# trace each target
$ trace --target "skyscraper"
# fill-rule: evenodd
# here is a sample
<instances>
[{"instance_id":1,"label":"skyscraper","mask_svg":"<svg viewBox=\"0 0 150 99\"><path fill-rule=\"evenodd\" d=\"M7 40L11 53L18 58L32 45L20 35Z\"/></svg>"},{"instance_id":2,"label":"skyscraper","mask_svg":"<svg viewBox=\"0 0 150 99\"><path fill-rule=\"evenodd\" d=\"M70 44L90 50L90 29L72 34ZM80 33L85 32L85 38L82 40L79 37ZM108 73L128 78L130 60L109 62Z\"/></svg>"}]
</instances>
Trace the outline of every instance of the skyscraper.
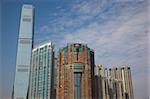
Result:
<instances>
[{"instance_id":1,"label":"skyscraper","mask_svg":"<svg viewBox=\"0 0 150 99\"><path fill-rule=\"evenodd\" d=\"M35 47L32 51L32 63L30 73L30 82L29 99L54 99L55 95L54 97L54 55L53 46L51 42L47 42L47 43L40 44L39 46Z\"/></svg>"},{"instance_id":2,"label":"skyscraper","mask_svg":"<svg viewBox=\"0 0 150 99\"><path fill-rule=\"evenodd\" d=\"M56 74L56 99L92 99L93 92L92 89L92 79L94 75L94 51L89 48L88 48L86 44L82 44L76 43L75 44L71 44L66 46L66 47L60 49L58 54L58 58Z\"/></svg>"},{"instance_id":3,"label":"skyscraper","mask_svg":"<svg viewBox=\"0 0 150 99\"><path fill-rule=\"evenodd\" d=\"M94 99L134 99L133 93L133 89L131 76L131 72L130 67L126 66L124 67L112 68L106 69L108 68L103 68L102 65L96 65L95 69L96 79L97 80L95 84L96 84L97 88L96 91L97 89L97 98Z\"/></svg>"},{"instance_id":4,"label":"skyscraper","mask_svg":"<svg viewBox=\"0 0 150 99\"><path fill-rule=\"evenodd\" d=\"M31 54L33 43L33 30L34 18L33 20L34 13L34 9L32 5L23 5L21 14L20 25L19 35L18 42L17 54L16 65L15 79L13 92L13 98L16 99L27 99L28 92L29 80L29 75L31 59Z\"/></svg>"}]
</instances>

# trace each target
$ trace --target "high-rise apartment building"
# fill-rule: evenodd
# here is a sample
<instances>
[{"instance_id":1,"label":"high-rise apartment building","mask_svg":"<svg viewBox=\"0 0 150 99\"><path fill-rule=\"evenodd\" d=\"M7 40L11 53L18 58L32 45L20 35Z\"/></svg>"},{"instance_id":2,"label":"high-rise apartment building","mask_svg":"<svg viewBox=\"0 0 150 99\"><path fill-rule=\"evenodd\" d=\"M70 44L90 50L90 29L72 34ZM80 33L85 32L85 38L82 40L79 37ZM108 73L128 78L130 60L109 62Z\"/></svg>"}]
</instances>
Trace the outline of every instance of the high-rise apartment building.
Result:
<instances>
[{"instance_id":1,"label":"high-rise apartment building","mask_svg":"<svg viewBox=\"0 0 150 99\"><path fill-rule=\"evenodd\" d=\"M33 20L34 14L34 9L32 5L23 5L21 15L20 23L20 27L18 41L17 56L16 63L16 67L15 78L13 90L13 98L16 99L27 99L29 84L29 76L31 60L31 55L33 43L33 30L34 18Z\"/></svg>"},{"instance_id":2,"label":"high-rise apartment building","mask_svg":"<svg viewBox=\"0 0 150 99\"><path fill-rule=\"evenodd\" d=\"M130 67L127 66L123 67L114 68L106 69L108 68L103 68L102 65L96 65L95 68L95 73L96 79L95 84L97 87L96 86L97 93L96 91L97 97L94 99L134 99L133 93L133 89L131 76L131 72Z\"/></svg>"},{"instance_id":3,"label":"high-rise apartment building","mask_svg":"<svg viewBox=\"0 0 150 99\"><path fill-rule=\"evenodd\" d=\"M74 44L70 44L65 47L60 49L58 54L58 58L56 74L56 99L92 99L93 91L92 86L94 74L94 53L86 44L82 44L76 43Z\"/></svg>"},{"instance_id":4,"label":"high-rise apartment building","mask_svg":"<svg viewBox=\"0 0 150 99\"><path fill-rule=\"evenodd\" d=\"M29 99L54 99L55 95L54 97L54 57L53 44L51 42L47 42L47 43L40 44L39 46L35 47L32 51L32 63L30 73L30 78Z\"/></svg>"}]
</instances>

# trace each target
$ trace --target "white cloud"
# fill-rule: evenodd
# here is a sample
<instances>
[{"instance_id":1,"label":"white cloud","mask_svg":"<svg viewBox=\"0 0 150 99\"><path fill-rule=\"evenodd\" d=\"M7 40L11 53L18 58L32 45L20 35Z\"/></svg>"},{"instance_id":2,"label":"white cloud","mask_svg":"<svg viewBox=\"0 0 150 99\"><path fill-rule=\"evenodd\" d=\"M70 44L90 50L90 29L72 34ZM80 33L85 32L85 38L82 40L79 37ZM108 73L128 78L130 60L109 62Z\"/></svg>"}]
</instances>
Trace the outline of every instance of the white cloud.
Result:
<instances>
[{"instance_id":1,"label":"white cloud","mask_svg":"<svg viewBox=\"0 0 150 99\"><path fill-rule=\"evenodd\" d=\"M49 26L45 25L40 28L40 32L49 32L50 30Z\"/></svg>"},{"instance_id":2,"label":"white cloud","mask_svg":"<svg viewBox=\"0 0 150 99\"><path fill-rule=\"evenodd\" d=\"M149 23L148 14L148 5L146 1L144 2L130 2L120 3L122 2L113 3L105 1L100 2L100 0L93 0L88 2L84 1L80 3L80 2L74 3L76 4L71 5L70 12L63 13L62 17L60 17L55 20L51 23L53 25L44 25L41 29L41 31L44 31L57 33L61 39L54 37L55 41L57 47L62 47L67 45L67 43L79 42L83 43L87 43L90 48L94 49L95 53L95 55L96 63L103 64L107 67L111 66L115 66L130 65L132 69L135 88L136 87L134 91L137 99L138 93L142 92L138 89L143 89L142 93L139 95L144 95L139 98L139 99L143 99L148 96L147 92L148 88L147 82L143 82L143 86L139 87L141 83L140 79L144 79L147 80L147 78L143 78L141 77L148 76L146 72L149 72L142 68L148 68L148 21ZM142 78L136 79L139 75L136 74L141 73L140 77Z\"/></svg>"},{"instance_id":3,"label":"white cloud","mask_svg":"<svg viewBox=\"0 0 150 99\"><path fill-rule=\"evenodd\" d=\"M91 22L90 25L84 27L70 34L69 33L65 36L64 37L64 44L67 42L78 42L87 43L90 47L94 49L96 53L96 63L104 64L106 67L110 66L115 65L113 66L130 65L131 67L133 72L139 71L139 73L144 72L140 77L142 78L138 78L139 75L133 76L135 90L134 91L136 99L143 99L148 96L147 89L148 91L148 85L147 80L148 82L147 75L148 77L147 72L149 72L142 68L148 68L148 18L148 14L146 10L149 8L145 7L145 10L143 7L143 12L134 13L129 11L129 15L123 16L125 15L121 15L117 17L115 17L119 19L111 20L103 24L96 22ZM146 81L141 83L141 79ZM139 87L142 83L143 86ZM82 11L85 10L82 7ZM89 13L86 10L85 13ZM145 78L142 77L146 76L145 77ZM140 91L142 90L143 92Z\"/></svg>"},{"instance_id":4,"label":"white cloud","mask_svg":"<svg viewBox=\"0 0 150 99\"><path fill-rule=\"evenodd\" d=\"M134 85L133 86L135 95L134 93L134 99L148 99L149 95L148 97L149 93L148 88L149 81L147 76L145 76L145 74L148 75L148 72L144 71L146 72L141 72L143 73L139 72L136 76L131 77L133 78L133 83Z\"/></svg>"}]
</instances>

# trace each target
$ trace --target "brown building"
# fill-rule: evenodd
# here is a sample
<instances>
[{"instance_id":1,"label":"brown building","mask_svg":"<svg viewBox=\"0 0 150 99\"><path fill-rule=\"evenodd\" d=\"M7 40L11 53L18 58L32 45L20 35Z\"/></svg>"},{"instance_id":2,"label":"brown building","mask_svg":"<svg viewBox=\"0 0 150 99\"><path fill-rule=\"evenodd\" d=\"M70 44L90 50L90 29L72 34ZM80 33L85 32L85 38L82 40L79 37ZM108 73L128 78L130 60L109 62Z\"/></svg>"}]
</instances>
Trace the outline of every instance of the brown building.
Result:
<instances>
[{"instance_id":1,"label":"brown building","mask_svg":"<svg viewBox=\"0 0 150 99\"><path fill-rule=\"evenodd\" d=\"M63 48L59 50L58 57L58 59L56 71L56 99L94 99L94 87L92 83L93 83L94 79L94 51L89 48L88 48L86 44L80 44L76 43L74 44L70 44Z\"/></svg>"}]
</instances>

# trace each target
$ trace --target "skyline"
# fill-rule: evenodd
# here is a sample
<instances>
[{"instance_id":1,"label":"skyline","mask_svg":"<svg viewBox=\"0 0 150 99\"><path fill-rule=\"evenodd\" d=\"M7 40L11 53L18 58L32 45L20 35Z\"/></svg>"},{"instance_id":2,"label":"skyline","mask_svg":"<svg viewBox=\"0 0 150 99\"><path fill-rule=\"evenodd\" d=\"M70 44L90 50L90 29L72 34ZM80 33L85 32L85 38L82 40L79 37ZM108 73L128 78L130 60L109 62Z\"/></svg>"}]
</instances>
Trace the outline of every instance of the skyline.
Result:
<instances>
[{"instance_id":1,"label":"skyline","mask_svg":"<svg viewBox=\"0 0 150 99\"><path fill-rule=\"evenodd\" d=\"M86 43L88 44L90 48L94 49L95 53L96 60L95 64L102 64L106 67L115 66L130 65L132 72L133 83L134 93L135 99L144 99L148 98L148 36L148 21L149 23L148 14L148 0L137 0L134 2L130 0L123 2L116 0L115 2L95 0L91 1L78 1L80 0L72 1L58 1L60 0L53 1L47 2L28 2L35 7L35 34L34 43L40 42L44 40L51 40L55 45L55 53L57 54L56 49L67 45L67 43L77 42ZM16 57L17 39L19 32L19 22L22 3L23 4L27 2L11 2L8 0L2 2L2 49L2 70L3 76L3 96L7 97L8 94L12 91L12 87L14 79L15 61ZM6 71L10 67L10 72ZM11 44L8 44L10 40ZM144 86L139 86L142 84Z\"/></svg>"}]
</instances>

